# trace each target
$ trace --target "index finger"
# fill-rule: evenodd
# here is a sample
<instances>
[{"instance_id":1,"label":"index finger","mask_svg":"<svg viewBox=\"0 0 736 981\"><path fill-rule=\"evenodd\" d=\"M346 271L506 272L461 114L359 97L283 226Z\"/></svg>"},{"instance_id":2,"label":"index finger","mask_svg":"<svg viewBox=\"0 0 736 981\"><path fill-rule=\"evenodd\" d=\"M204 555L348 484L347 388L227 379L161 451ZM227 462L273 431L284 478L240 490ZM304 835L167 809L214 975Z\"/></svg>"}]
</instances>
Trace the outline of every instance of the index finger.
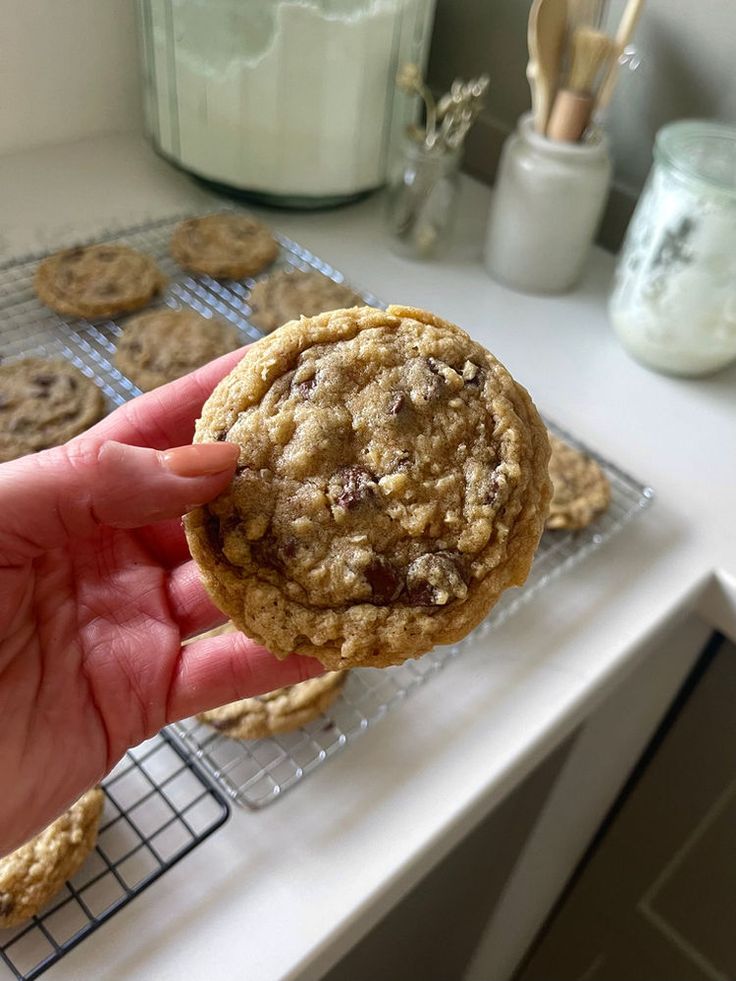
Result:
<instances>
[{"instance_id":1,"label":"index finger","mask_svg":"<svg viewBox=\"0 0 736 981\"><path fill-rule=\"evenodd\" d=\"M184 377L146 393L124 404L84 434L86 439L92 436L103 440L112 439L131 445L164 449L192 442L194 424L201 412L202 406L220 380L241 360L249 344L215 360Z\"/></svg>"}]
</instances>

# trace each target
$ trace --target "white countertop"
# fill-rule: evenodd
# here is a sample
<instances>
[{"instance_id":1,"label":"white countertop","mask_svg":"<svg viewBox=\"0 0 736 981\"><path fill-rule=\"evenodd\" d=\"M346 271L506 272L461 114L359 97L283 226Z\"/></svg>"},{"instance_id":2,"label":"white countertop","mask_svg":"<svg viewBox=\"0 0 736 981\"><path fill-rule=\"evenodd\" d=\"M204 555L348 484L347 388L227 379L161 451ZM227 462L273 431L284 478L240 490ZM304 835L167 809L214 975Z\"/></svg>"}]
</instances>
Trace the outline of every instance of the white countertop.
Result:
<instances>
[{"instance_id":1,"label":"white countertop","mask_svg":"<svg viewBox=\"0 0 736 981\"><path fill-rule=\"evenodd\" d=\"M571 296L538 299L510 292L488 279L478 260L490 191L469 179L463 183L459 231L462 245L442 264L417 264L388 252L379 198L324 214L267 213L269 222L387 301L422 306L457 322L492 350L528 388L544 413L657 490L654 506L594 555L547 587L515 617L455 661L362 738L263 812L234 810L230 822L51 970L50 979L95 979L248 977L252 981L317 978L588 713L645 651L653 632L694 607L734 636L736 615L736 523L733 516L736 481L736 367L701 381L676 380L650 373L628 358L607 326L604 302L613 268L611 256L595 250L583 285ZM202 190L153 155L137 138L117 136L0 158L0 259L178 211L209 199Z\"/></svg>"}]
</instances>

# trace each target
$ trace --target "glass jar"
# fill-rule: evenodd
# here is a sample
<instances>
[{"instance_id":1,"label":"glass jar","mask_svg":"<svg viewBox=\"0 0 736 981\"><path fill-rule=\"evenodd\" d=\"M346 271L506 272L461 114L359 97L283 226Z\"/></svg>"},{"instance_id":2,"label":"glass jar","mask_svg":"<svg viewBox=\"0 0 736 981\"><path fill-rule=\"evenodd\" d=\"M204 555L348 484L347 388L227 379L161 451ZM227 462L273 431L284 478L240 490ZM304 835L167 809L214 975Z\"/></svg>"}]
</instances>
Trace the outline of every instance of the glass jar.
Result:
<instances>
[{"instance_id":1,"label":"glass jar","mask_svg":"<svg viewBox=\"0 0 736 981\"><path fill-rule=\"evenodd\" d=\"M521 118L517 128L504 143L489 216L485 249L485 265L491 275L505 284L525 292L556 293L571 289L580 278L600 221L610 185L611 164L606 137L598 131L596 142L574 143L554 141L536 132L529 113Z\"/></svg>"},{"instance_id":2,"label":"glass jar","mask_svg":"<svg viewBox=\"0 0 736 981\"><path fill-rule=\"evenodd\" d=\"M394 85L398 66L408 60L424 66L436 0L138 0L146 128L157 150L174 163L217 186L271 204L295 207L329 206L359 197L384 183L390 147L416 108Z\"/></svg>"},{"instance_id":3,"label":"glass jar","mask_svg":"<svg viewBox=\"0 0 736 981\"><path fill-rule=\"evenodd\" d=\"M454 222L462 149L447 150L440 142L431 148L405 137L403 144L403 153L397 157L387 196L387 220L394 251L402 255L424 259L440 256L447 250Z\"/></svg>"},{"instance_id":4,"label":"glass jar","mask_svg":"<svg viewBox=\"0 0 736 981\"><path fill-rule=\"evenodd\" d=\"M663 127L656 137L654 164L629 227L619 261L609 309L612 324L625 349L645 365L667 373L689 376L708 374L736 360L736 128L705 121L681 121Z\"/></svg>"}]
</instances>

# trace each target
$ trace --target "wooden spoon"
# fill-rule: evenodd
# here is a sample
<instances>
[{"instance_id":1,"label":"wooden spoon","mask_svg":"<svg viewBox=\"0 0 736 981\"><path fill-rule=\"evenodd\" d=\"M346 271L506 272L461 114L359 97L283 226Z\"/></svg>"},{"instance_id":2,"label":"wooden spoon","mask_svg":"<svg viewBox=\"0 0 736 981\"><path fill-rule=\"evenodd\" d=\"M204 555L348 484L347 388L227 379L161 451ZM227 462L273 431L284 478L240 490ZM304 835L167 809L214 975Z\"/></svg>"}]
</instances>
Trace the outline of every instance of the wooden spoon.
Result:
<instances>
[{"instance_id":1,"label":"wooden spoon","mask_svg":"<svg viewBox=\"0 0 736 981\"><path fill-rule=\"evenodd\" d=\"M545 134L553 101L557 88L560 71L560 65L567 23L567 0L534 0L530 12L528 26L528 38L529 60L527 67L527 74L532 94L532 109L535 129L541 134Z\"/></svg>"}]
</instances>

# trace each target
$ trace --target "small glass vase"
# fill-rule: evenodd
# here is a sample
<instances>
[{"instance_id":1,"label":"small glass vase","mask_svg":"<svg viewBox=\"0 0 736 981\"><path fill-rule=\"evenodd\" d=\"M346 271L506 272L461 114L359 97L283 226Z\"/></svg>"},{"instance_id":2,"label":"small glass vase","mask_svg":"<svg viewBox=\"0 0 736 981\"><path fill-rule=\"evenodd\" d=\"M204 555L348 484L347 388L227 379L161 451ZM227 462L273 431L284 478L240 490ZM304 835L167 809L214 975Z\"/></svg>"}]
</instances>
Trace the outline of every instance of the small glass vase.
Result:
<instances>
[{"instance_id":1,"label":"small glass vase","mask_svg":"<svg viewBox=\"0 0 736 981\"><path fill-rule=\"evenodd\" d=\"M461 148L449 149L440 143L430 148L425 144L406 139L389 184L387 199L387 219L393 250L401 255L419 259L435 258L445 253L449 245L456 211L456 202L459 183L459 167L462 155Z\"/></svg>"}]
</instances>

